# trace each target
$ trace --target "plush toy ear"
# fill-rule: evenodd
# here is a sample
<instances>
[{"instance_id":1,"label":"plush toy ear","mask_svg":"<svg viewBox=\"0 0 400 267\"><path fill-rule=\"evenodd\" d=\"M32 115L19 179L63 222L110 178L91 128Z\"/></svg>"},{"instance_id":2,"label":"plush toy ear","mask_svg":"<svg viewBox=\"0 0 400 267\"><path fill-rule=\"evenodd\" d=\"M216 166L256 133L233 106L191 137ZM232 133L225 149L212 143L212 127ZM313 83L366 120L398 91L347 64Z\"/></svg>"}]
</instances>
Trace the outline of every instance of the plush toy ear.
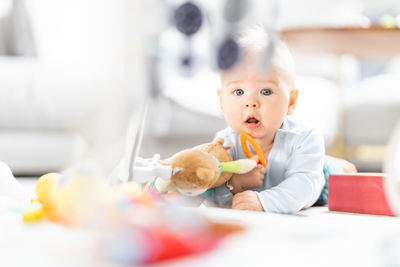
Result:
<instances>
[{"instance_id":1,"label":"plush toy ear","mask_svg":"<svg viewBox=\"0 0 400 267\"><path fill-rule=\"evenodd\" d=\"M172 170L172 176L183 170L183 168L179 167L174 167Z\"/></svg>"},{"instance_id":2,"label":"plush toy ear","mask_svg":"<svg viewBox=\"0 0 400 267\"><path fill-rule=\"evenodd\" d=\"M214 171L210 169L206 168L199 168L196 170L196 174L200 179L201 180L210 180L214 175Z\"/></svg>"},{"instance_id":3,"label":"plush toy ear","mask_svg":"<svg viewBox=\"0 0 400 267\"><path fill-rule=\"evenodd\" d=\"M223 145L224 143L224 139L222 138L218 138L213 142L220 145ZM223 146L225 150L229 150L233 148L233 145L226 145L228 146Z\"/></svg>"},{"instance_id":4,"label":"plush toy ear","mask_svg":"<svg viewBox=\"0 0 400 267\"><path fill-rule=\"evenodd\" d=\"M224 139L222 138L217 138L214 142L214 143L223 145L224 143Z\"/></svg>"}]
</instances>

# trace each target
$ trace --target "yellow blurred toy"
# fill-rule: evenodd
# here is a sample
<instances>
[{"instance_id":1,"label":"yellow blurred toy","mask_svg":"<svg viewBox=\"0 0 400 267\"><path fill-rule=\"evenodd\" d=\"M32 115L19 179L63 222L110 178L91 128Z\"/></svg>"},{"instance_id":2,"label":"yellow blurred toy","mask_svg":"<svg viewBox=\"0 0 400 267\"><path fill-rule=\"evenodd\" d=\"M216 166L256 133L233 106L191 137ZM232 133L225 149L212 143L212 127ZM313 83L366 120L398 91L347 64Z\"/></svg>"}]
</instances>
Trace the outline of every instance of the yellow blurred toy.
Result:
<instances>
[{"instance_id":1,"label":"yellow blurred toy","mask_svg":"<svg viewBox=\"0 0 400 267\"><path fill-rule=\"evenodd\" d=\"M91 176L74 174L68 177L63 176L57 173L49 173L40 177L36 184L36 189L37 199L32 201L41 204L24 213L24 222L36 222L43 218L47 219L53 222L58 222L70 226L82 225L89 214L92 214L99 206L104 204L111 206L117 201L115 200L122 197L129 198L134 198L139 203L146 205L152 204L151 196L143 192L139 184L132 182L114 186L109 186L103 178Z\"/></svg>"},{"instance_id":2,"label":"yellow blurred toy","mask_svg":"<svg viewBox=\"0 0 400 267\"><path fill-rule=\"evenodd\" d=\"M32 201L38 202L42 205L38 207L38 208L24 212L24 222L33 222L38 220L44 217L44 216L48 218L53 221L57 220L56 219L55 208L53 198L54 200L54 193L57 181L61 175L57 173L49 173L40 177L36 184L35 190L36 188L37 199Z\"/></svg>"}]
</instances>

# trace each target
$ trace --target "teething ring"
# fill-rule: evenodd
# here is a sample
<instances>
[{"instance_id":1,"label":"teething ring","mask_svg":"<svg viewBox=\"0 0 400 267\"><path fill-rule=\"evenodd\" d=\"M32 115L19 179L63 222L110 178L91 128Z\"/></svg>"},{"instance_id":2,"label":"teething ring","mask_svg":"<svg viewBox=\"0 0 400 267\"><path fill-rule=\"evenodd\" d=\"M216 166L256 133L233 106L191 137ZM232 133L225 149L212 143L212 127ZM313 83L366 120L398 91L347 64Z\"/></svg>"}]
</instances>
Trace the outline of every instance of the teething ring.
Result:
<instances>
[{"instance_id":1,"label":"teething ring","mask_svg":"<svg viewBox=\"0 0 400 267\"><path fill-rule=\"evenodd\" d=\"M260 147L256 141L248 134L245 132L241 131L240 134L240 140L242 148L245 154L248 158L251 158L252 156L247 146L247 141L252 145L256 152L258 156L260 162L265 168L267 165L267 163L265 159L262 151Z\"/></svg>"}]
</instances>

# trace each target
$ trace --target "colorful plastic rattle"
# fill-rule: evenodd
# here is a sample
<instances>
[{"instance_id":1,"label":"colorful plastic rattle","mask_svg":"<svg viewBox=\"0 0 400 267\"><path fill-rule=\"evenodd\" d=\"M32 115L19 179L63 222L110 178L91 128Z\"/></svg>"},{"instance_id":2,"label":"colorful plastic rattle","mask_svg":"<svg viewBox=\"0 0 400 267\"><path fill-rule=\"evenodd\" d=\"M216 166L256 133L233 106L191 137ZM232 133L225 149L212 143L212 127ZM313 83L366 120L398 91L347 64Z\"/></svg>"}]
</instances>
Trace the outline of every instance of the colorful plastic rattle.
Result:
<instances>
[{"instance_id":1,"label":"colorful plastic rattle","mask_svg":"<svg viewBox=\"0 0 400 267\"><path fill-rule=\"evenodd\" d=\"M245 154L248 158L251 158L252 156L247 146L247 141L252 145L256 152L258 156L260 162L265 168L267 165L267 163L265 159L262 151L259 145L258 144L250 135L243 131L241 131L240 134L240 140L242 148Z\"/></svg>"}]
</instances>

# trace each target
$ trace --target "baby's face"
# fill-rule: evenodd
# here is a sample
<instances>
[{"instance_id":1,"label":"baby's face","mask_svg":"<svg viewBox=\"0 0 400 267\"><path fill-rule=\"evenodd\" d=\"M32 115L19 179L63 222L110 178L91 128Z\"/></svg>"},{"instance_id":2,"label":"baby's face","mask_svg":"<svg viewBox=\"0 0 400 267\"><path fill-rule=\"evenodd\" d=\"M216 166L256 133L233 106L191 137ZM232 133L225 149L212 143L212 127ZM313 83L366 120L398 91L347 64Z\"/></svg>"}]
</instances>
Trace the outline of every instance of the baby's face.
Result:
<instances>
[{"instance_id":1,"label":"baby's face","mask_svg":"<svg viewBox=\"0 0 400 267\"><path fill-rule=\"evenodd\" d=\"M276 131L281 125L286 115L291 113L292 109L289 104L294 107L297 97L297 90L290 90L288 83L279 78L277 71L260 71L252 67L243 64L228 72L223 73L221 77L222 88L219 92L221 111L228 125L237 132L244 131L250 134L253 138L260 139L274 137Z\"/></svg>"}]
</instances>

